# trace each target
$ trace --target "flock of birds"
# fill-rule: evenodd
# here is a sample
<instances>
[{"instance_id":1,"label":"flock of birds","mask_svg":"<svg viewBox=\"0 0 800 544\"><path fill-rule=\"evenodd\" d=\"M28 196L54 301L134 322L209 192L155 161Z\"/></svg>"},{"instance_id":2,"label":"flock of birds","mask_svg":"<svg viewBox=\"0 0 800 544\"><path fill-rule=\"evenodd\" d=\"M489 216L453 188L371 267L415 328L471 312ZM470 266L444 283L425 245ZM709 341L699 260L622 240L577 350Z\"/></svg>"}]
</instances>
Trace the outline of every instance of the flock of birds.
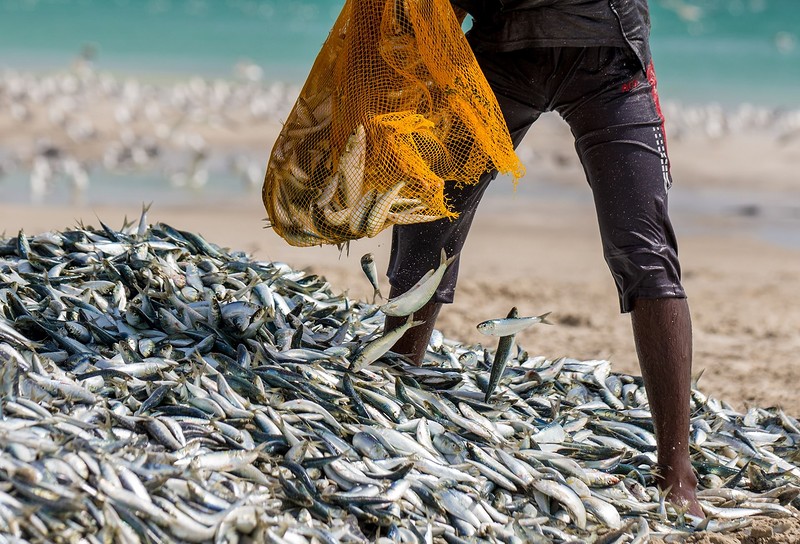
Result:
<instances>
[{"instance_id":1,"label":"flock of birds","mask_svg":"<svg viewBox=\"0 0 800 544\"><path fill-rule=\"evenodd\" d=\"M0 125L8 136L0 148L0 179L13 172L29 177L30 199L41 203L57 183L69 183L74 201L83 199L93 177L146 172L161 175L171 186L200 189L216 176L240 179L245 189L256 189L262 184L269 149L301 89L282 83L266 83L262 70L254 64L239 63L231 80L195 78L177 82L149 81L99 72L84 60L65 71L49 74L37 74L8 70L0 72ZM672 140L691 134L715 138L747 131L761 131L780 145L787 145L800 136L800 109L786 110L744 104L730 111L717 104L696 107L666 103L665 111Z\"/></svg>"},{"instance_id":2,"label":"flock of birds","mask_svg":"<svg viewBox=\"0 0 800 544\"><path fill-rule=\"evenodd\" d=\"M30 177L30 195L33 202L41 202L56 183L65 182L71 186L73 197L79 198L88 190L91 178L106 173L121 175L137 172L159 173L173 186L199 189L207 184L211 176L220 175L240 179L246 188L261 187L268 148L281 122L288 114L300 88L280 83L262 83L262 73L253 65L237 66L237 78L230 80L209 80L198 77L173 83L152 82L100 73L84 62L63 73L40 75L10 71L0 72L0 126L6 126L10 136L0 148L0 179L15 171ZM243 130L259 134L259 138L240 138Z\"/></svg>"}]
</instances>

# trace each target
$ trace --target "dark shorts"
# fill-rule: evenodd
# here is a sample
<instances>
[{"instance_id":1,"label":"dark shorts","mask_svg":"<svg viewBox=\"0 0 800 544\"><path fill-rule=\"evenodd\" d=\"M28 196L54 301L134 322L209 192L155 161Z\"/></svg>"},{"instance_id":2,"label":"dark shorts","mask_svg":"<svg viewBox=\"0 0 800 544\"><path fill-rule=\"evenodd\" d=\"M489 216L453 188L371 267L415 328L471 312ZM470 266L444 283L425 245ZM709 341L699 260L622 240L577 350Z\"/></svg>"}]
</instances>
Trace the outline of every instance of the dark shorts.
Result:
<instances>
[{"instance_id":1,"label":"dark shorts","mask_svg":"<svg viewBox=\"0 0 800 544\"><path fill-rule=\"evenodd\" d=\"M534 121L544 112L557 111L568 124L575 138L575 145L594 197L605 259L616 282L622 312L630 312L636 298L685 298L681 284L676 240L668 215L667 194L672 182L662 116L657 96L655 76L652 67L645 74L634 54L626 48L608 47L583 48L538 48L500 53L477 53L477 60L495 93L516 148ZM445 191L448 203L461 214L457 219L394 227L388 274L391 285L401 292L410 288L429 270L439 264L441 247L450 255L461 252L481 197L497 173L493 172L483 176L478 184L458 188L449 184ZM459 262L457 258L445 275L435 296L436 302L453 302Z\"/></svg>"}]
</instances>

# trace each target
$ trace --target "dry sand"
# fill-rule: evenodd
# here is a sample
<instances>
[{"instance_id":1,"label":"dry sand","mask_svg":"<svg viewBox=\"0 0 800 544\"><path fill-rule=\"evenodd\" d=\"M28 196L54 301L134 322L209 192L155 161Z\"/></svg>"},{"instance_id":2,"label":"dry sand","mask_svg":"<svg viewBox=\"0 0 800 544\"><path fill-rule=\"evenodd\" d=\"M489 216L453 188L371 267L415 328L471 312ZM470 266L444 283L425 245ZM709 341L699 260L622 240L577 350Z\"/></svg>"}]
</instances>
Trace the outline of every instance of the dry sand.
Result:
<instances>
[{"instance_id":1,"label":"dry sand","mask_svg":"<svg viewBox=\"0 0 800 544\"><path fill-rule=\"evenodd\" d=\"M800 544L800 519L796 518L778 520L774 519L757 517L752 519L752 523L746 527L729 533L719 534L704 532L695 533L682 542L688 544ZM651 544L661 544L666 541L659 539L653 539Z\"/></svg>"}]
</instances>

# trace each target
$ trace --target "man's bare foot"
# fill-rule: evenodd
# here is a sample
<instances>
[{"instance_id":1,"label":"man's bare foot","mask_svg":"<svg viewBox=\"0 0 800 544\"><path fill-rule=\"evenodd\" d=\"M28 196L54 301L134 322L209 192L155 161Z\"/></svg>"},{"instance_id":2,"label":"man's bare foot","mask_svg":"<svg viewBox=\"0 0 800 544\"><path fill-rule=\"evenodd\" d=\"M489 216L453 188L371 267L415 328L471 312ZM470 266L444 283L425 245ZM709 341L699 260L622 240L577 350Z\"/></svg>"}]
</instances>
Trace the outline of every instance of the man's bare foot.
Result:
<instances>
[{"instance_id":1,"label":"man's bare foot","mask_svg":"<svg viewBox=\"0 0 800 544\"><path fill-rule=\"evenodd\" d=\"M690 465L682 469L666 466L661 466L657 478L657 483L659 488L667 492L667 500L678 508L696 517L704 518L705 515L697 499L696 493L697 483L697 479Z\"/></svg>"}]
</instances>

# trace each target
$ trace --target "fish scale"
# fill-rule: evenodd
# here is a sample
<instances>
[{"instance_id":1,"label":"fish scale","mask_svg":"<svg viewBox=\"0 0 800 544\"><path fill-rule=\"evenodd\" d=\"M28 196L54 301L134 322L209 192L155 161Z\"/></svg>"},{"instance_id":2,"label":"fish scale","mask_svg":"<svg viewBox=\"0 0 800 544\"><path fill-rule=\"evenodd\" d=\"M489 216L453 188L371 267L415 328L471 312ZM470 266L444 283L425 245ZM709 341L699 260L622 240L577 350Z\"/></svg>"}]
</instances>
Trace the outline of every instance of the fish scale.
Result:
<instances>
[{"instance_id":1,"label":"fish scale","mask_svg":"<svg viewBox=\"0 0 800 544\"><path fill-rule=\"evenodd\" d=\"M794 513L800 493L800 461L791 445L798 441L798 420L777 409L758 409L742 414L696 390L692 402L694 432L693 461L702 482L732 487L723 504L710 488L700 492L711 522L687 518L658 502L653 478L652 423L638 377L612 373L609 361L550 360L517 350L504 357L506 380L496 380L490 403L485 398L490 378L478 362L478 348L441 337L429 349L436 366L410 367L390 352L380 336L384 317L378 306L335 294L323 278L221 249L195 234L161 224L154 229L141 222L118 231L83 226L30 238L23 233L0 243L0 296L0 514L30 521L1 525L0 538L36 540L59 537L77 540L100 534L129 541L204 541L222 532L263 542L277 537L292 542L372 542L378 537L377 523L397 528L390 532L416 542L487 541L490 534L509 541L588 540L621 527L635 527L639 538L685 534L697 526L731 531L740 525L728 521L752 512L782 517ZM47 260L57 262L59 282L50 282L30 266ZM41 301L48 289L58 293L59 310ZM612 398L624 397L624 410L611 410Z\"/></svg>"}]
</instances>

